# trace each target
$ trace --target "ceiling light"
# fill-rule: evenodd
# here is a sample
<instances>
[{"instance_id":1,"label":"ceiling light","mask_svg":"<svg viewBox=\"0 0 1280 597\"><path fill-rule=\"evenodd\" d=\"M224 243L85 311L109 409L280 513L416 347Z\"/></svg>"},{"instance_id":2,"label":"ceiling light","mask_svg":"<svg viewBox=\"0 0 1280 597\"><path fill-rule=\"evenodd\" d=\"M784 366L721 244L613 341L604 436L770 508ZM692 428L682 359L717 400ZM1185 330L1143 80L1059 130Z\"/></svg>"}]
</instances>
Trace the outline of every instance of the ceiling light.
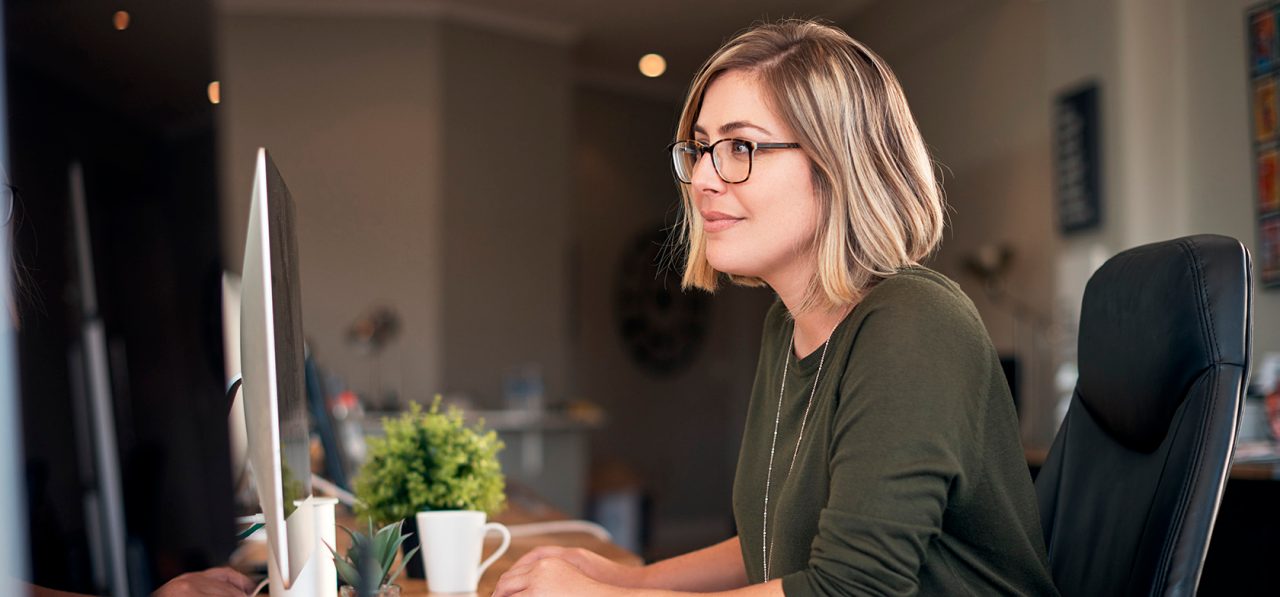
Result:
<instances>
[{"instance_id":1,"label":"ceiling light","mask_svg":"<svg viewBox=\"0 0 1280 597\"><path fill-rule=\"evenodd\" d=\"M207 92L209 100L212 104L220 104L220 81L212 81L207 88Z\"/></svg>"},{"instance_id":2,"label":"ceiling light","mask_svg":"<svg viewBox=\"0 0 1280 597\"><path fill-rule=\"evenodd\" d=\"M666 61L661 55L654 53L643 55L639 62L639 69L641 73L647 77L655 78L660 76L666 71Z\"/></svg>"},{"instance_id":3,"label":"ceiling light","mask_svg":"<svg viewBox=\"0 0 1280 597\"><path fill-rule=\"evenodd\" d=\"M130 23L130 14L126 11L120 10L122 11L116 11L113 16L113 24L116 30L121 31L127 29Z\"/></svg>"}]
</instances>

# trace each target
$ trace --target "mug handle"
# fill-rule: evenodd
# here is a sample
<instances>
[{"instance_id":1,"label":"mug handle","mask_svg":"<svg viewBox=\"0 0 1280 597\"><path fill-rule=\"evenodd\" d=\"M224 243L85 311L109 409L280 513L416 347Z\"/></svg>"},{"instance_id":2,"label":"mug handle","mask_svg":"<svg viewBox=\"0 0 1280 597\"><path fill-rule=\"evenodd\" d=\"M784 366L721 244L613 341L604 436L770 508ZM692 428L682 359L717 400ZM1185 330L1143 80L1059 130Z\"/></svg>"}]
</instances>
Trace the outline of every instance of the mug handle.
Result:
<instances>
[{"instance_id":1,"label":"mug handle","mask_svg":"<svg viewBox=\"0 0 1280 597\"><path fill-rule=\"evenodd\" d=\"M487 568L506 552L510 545L511 535L506 526L500 523L495 522L491 522L484 525L482 531L482 535L486 534L492 531L499 532L502 536L502 540L501 544L495 552L488 558L481 563L477 571L477 577L482 577Z\"/></svg>"}]
</instances>

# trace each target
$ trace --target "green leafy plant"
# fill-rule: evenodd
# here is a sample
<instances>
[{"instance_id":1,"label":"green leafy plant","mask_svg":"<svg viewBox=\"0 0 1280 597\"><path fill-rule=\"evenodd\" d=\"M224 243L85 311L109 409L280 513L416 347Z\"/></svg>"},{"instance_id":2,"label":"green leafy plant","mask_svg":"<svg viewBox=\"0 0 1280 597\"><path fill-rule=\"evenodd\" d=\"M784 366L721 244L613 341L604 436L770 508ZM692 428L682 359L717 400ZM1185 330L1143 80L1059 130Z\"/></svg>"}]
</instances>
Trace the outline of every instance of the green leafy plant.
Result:
<instances>
[{"instance_id":1,"label":"green leafy plant","mask_svg":"<svg viewBox=\"0 0 1280 597\"><path fill-rule=\"evenodd\" d=\"M392 584L417 551L417 546L405 554L399 567L393 573L391 569L400 546L411 534L402 534L403 520L384 526L375 533L373 527L373 521L369 519L369 534L357 533L340 525L338 526L350 536L351 544L345 556L339 556L332 546L326 545L332 554L339 578L345 583L354 587L364 587L362 573L370 571L368 560L377 565L371 571L379 573L378 587Z\"/></svg>"},{"instance_id":2,"label":"green leafy plant","mask_svg":"<svg viewBox=\"0 0 1280 597\"><path fill-rule=\"evenodd\" d=\"M396 419L383 419L385 437L369 439L369 457L354 485L358 497L357 514L371 518L381 524L387 524L415 516L416 512L434 510L479 510L491 515L499 512L506 506L505 483L497 455L504 446L493 431L484 431L482 420L473 427L466 426L460 411L451 407L446 414L439 411L441 398L437 395L429 411L424 412L418 403L411 404L410 410Z\"/></svg>"}]
</instances>

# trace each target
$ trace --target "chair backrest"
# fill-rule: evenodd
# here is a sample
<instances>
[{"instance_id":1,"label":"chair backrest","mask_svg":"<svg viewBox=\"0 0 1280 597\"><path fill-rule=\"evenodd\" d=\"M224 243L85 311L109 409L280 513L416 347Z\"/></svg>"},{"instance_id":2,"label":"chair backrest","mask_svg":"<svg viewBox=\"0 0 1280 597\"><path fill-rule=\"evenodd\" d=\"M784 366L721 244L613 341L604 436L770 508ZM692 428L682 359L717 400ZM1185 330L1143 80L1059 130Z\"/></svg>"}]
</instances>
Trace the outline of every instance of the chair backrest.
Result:
<instances>
[{"instance_id":1,"label":"chair backrest","mask_svg":"<svg viewBox=\"0 0 1280 597\"><path fill-rule=\"evenodd\" d=\"M1063 595L1194 595L1230 464L1251 355L1252 285L1249 252L1234 238L1200 235L1137 247L1112 257L1088 281L1082 306L1078 349L1079 379L1066 416L1036 482L1041 519L1054 579Z\"/></svg>"}]
</instances>

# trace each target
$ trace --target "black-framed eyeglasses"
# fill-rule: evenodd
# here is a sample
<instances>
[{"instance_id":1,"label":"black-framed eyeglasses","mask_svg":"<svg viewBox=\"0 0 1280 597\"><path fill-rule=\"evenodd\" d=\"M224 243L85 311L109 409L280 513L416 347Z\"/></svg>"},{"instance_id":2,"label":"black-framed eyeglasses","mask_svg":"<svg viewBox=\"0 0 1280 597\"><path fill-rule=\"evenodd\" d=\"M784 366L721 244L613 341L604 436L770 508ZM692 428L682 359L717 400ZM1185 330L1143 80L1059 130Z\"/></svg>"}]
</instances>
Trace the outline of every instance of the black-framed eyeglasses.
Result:
<instances>
[{"instance_id":1,"label":"black-framed eyeglasses","mask_svg":"<svg viewBox=\"0 0 1280 597\"><path fill-rule=\"evenodd\" d=\"M733 184L746 181L751 174L755 153L761 149L792 149L802 147L797 143L763 143L733 138L724 138L708 145L695 140L683 140L670 144L667 148L671 154L674 174L680 182L690 185L695 167L704 154L711 154L713 167L718 176L726 183Z\"/></svg>"}]
</instances>

